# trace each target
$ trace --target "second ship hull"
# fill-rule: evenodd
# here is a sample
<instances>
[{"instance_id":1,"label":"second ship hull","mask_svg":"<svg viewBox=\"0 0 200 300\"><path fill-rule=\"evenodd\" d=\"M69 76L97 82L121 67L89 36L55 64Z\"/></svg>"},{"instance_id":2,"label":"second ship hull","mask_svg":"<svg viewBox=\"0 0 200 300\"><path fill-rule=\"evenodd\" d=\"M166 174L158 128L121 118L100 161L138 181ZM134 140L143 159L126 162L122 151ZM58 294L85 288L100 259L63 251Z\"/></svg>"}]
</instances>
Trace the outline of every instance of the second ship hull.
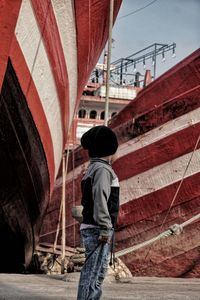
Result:
<instances>
[{"instance_id":1,"label":"second ship hull","mask_svg":"<svg viewBox=\"0 0 200 300\"><path fill-rule=\"evenodd\" d=\"M116 132L119 142L118 157L113 166L120 180L121 196L120 213L116 230L116 253L132 246L136 246L148 241L165 231L175 224L182 224L189 220L188 225L183 228L183 232L179 235L173 235L121 256L122 260L126 263L133 275L142 276L200 277L200 240L199 236L200 220L198 216L200 212L200 120L200 49L192 54L141 91L136 98L117 115L111 121L109 126ZM71 211L72 206L80 205L81 199L80 181L88 165L88 157L86 151L78 147L69 158L69 171L66 182L67 219L66 236L68 245L74 246L79 244L79 224L72 218ZM58 178L56 185L46 217L41 237L41 241L54 241L59 212L62 183L62 178ZM198 217L193 221L194 216Z\"/></svg>"}]
</instances>

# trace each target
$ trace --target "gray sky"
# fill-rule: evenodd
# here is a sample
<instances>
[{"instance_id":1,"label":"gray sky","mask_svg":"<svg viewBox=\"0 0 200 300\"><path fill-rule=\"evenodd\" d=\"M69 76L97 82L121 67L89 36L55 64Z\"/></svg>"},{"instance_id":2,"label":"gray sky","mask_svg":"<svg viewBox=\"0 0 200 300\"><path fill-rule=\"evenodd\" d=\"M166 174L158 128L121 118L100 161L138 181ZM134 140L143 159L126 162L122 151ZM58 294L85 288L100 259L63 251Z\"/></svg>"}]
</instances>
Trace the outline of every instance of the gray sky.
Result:
<instances>
[{"instance_id":1,"label":"gray sky","mask_svg":"<svg viewBox=\"0 0 200 300\"><path fill-rule=\"evenodd\" d=\"M113 29L113 38L115 41L112 50L112 62L122 57L128 56L152 44L157 43L169 44L176 43L176 58L171 57L172 53L170 51L166 53L166 61L161 63L162 57L157 58L157 76L160 75L167 70L194 51L200 47L200 0L155 0L154 3L143 9L126 17L122 17L153 2L152 0L123 0L122 5ZM150 59L146 64L148 69L152 68Z\"/></svg>"}]
</instances>

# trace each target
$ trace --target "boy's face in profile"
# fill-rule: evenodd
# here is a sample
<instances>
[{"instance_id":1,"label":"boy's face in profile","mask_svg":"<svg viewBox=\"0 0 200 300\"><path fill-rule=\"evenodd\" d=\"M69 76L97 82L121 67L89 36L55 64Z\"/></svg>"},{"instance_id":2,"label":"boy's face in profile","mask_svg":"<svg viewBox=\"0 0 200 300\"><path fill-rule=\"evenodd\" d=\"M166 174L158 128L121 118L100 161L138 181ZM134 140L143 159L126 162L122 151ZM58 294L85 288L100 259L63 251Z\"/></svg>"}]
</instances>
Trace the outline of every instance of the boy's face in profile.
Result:
<instances>
[{"instance_id":1,"label":"boy's face in profile","mask_svg":"<svg viewBox=\"0 0 200 300\"><path fill-rule=\"evenodd\" d=\"M111 163L112 163L118 159L118 150L116 153L112 155L111 159Z\"/></svg>"}]
</instances>

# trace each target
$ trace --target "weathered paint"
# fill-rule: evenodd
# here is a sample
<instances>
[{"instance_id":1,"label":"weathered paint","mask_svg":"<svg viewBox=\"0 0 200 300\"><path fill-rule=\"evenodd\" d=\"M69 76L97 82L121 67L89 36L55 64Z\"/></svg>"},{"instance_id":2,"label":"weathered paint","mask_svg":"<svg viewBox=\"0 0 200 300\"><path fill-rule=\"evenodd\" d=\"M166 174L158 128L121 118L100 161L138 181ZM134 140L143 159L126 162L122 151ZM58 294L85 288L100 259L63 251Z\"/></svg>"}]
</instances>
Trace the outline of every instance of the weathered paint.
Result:
<instances>
[{"instance_id":1,"label":"weathered paint","mask_svg":"<svg viewBox=\"0 0 200 300\"><path fill-rule=\"evenodd\" d=\"M171 99L182 94L187 91L198 86L200 81L200 62L199 49L193 53L168 71L158 78L151 84L150 84L144 89L140 91L136 99L127 106L115 117L111 120L110 125L113 128L115 128L121 124L130 120L142 114L152 111L157 107L161 105L161 106L166 102Z\"/></svg>"},{"instance_id":2,"label":"weathered paint","mask_svg":"<svg viewBox=\"0 0 200 300\"><path fill-rule=\"evenodd\" d=\"M98 55L96 49L99 49L101 53L103 49L106 42L109 25L109 1L105 0L98 1L94 0L74 0L74 6L76 19L77 37L77 50L78 72L78 89L77 98L76 109L78 109L79 100L81 96L83 90L86 83L85 80L89 78L91 70L93 70L98 59ZM117 13L121 4L122 0L114 0L114 20L116 19Z\"/></svg>"},{"instance_id":3,"label":"weathered paint","mask_svg":"<svg viewBox=\"0 0 200 300\"><path fill-rule=\"evenodd\" d=\"M117 127L116 131L119 137L120 145L118 149L117 158L113 165L114 168L119 175L120 180L126 179L145 170L147 170L151 167L155 166L182 155L192 150L199 133L200 121L200 108L195 109L193 108L200 106L199 95L200 89L200 88L194 89L194 97L192 97L192 92L190 92L191 98L184 98L186 103L190 103L187 108L180 110L186 114L179 114L177 109L176 115L177 117L171 118L167 117L163 114L157 118L157 122L160 126L156 127L153 125L153 129L142 134L140 133L147 130L142 129L142 124L149 129L151 126L148 127L144 121L141 125L141 130L137 130L137 126L134 127L135 122L133 121L130 127L121 125L120 130ZM80 175L83 168L86 168L88 163L82 164L82 166L79 162L79 166L67 174L67 182ZM177 102L177 99L182 101L184 97L175 97ZM147 119L151 121L151 117L155 115L151 113ZM152 159L148 159L148 153L151 153ZM171 116L168 112L171 109L167 109L167 114ZM174 100L172 100L172 107L174 103ZM187 106L182 103L182 107ZM159 160L157 154L159 151ZM187 113L190 109L194 109ZM82 153L78 156L82 157ZM167 107L170 107L169 102ZM132 165L132 160L135 163Z\"/></svg>"},{"instance_id":4,"label":"weathered paint","mask_svg":"<svg viewBox=\"0 0 200 300\"><path fill-rule=\"evenodd\" d=\"M63 146L63 126L64 120L60 117L66 113L62 104L64 102L65 98L61 100L59 97L59 88L56 88L56 78L60 72L55 63L50 60L57 57L57 53L48 57L52 50L50 46L47 48L45 44L46 40L44 39L46 30L41 26L43 28L39 28L30 1L24 1L21 8L15 32L18 42L22 51L32 79L33 79L35 85L50 129L52 140L54 153L55 175L56 176L59 166L61 158ZM42 15L46 22L43 26L47 27L52 26L55 31L53 22L48 23L50 13L48 13L51 9L46 7L45 13L42 9L37 9L37 15ZM53 39L49 45L55 44L54 43ZM39 3L47 3L45 1ZM59 58L59 51L58 56Z\"/></svg>"},{"instance_id":5,"label":"weathered paint","mask_svg":"<svg viewBox=\"0 0 200 300\"><path fill-rule=\"evenodd\" d=\"M0 85L4 84L0 107L4 113L1 120L6 120L9 126L10 138L5 130L6 126L1 126L2 145L1 150L4 169L1 169L1 175L17 172L16 180L10 189L3 189L4 196L1 201L3 208L0 213L6 212L1 219L0 234L4 234L5 240L3 251L7 253L6 247L10 248L13 237L14 246L18 242L19 255L25 256L25 266L29 264L40 231L42 222L50 197L61 160L62 153L67 139L67 133L84 86L92 69L101 53L108 37L107 25L108 21L108 0L100 1L93 0L75 1L42 1L34 0L12 1L8 0L1 3L0 8L1 19L0 32L3 40L0 46L1 63L0 68ZM88 33L86 29L89 23L91 30L91 41L94 47L91 52L88 47ZM115 17L121 4L121 0L116 0L115 5ZM81 14L81 5L86 5L91 10ZM4 78L8 61L11 66L7 73L7 78L4 83ZM95 11L96 15L91 23L90 11ZM16 189L21 197L13 199ZM13 107L17 107L20 111L13 115ZM82 24L83 28L79 27L77 32L77 24ZM101 16L97 11L101 7ZM17 251L16 264L19 257ZM14 266L7 266L14 270ZM7 84L9 78L11 85ZM101 25L96 27L96 22ZM87 63L84 62L87 55ZM9 162L8 168L5 162ZM8 202L12 199L12 205ZM10 104L6 103L7 98ZM7 117L12 115L12 119ZM8 147L9 151L4 150Z\"/></svg>"},{"instance_id":6,"label":"weathered paint","mask_svg":"<svg viewBox=\"0 0 200 300\"><path fill-rule=\"evenodd\" d=\"M199 259L199 243L198 236L200 228L200 222L197 222L187 227L181 235L177 236L176 235L172 236L166 240L162 240L152 245L149 246L132 253L132 257L129 255L124 256L123 260L129 267L131 271L134 276L151 276L162 277L166 276L171 277L199 277L200 268ZM138 238L133 233L133 237L130 241L131 244L137 244ZM149 232L149 236L155 235L159 232L156 231ZM148 233L146 233L146 237L142 236L145 240ZM129 232L129 228L125 229ZM125 234L125 230L123 231Z\"/></svg>"},{"instance_id":7,"label":"weathered paint","mask_svg":"<svg viewBox=\"0 0 200 300\"><path fill-rule=\"evenodd\" d=\"M141 140L136 141L134 146L126 142L126 147L124 147L121 152L119 148L119 157L113 165L117 173L119 170L119 177L121 181L146 171L152 168L161 166L166 163L180 158L184 158L184 155L187 154L189 159L191 155L198 137L200 128L200 122L196 125L190 126L187 128L180 130L174 133L172 130L171 134L165 136L161 135L160 138L153 141L153 139L151 144L149 139L145 139L146 143ZM133 151L129 152L131 147L133 147ZM198 144L197 149L200 147Z\"/></svg>"},{"instance_id":8,"label":"weathered paint","mask_svg":"<svg viewBox=\"0 0 200 300\"><path fill-rule=\"evenodd\" d=\"M7 0L5 1L1 1L0 4L0 35L1 39L0 48L0 62L1 60L0 67L0 89L1 91L2 84L6 69L12 41L17 20L22 1L20 0Z\"/></svg>"},{"instance_id":9,"label":"weathered paint","mask_svg":"<svg viewBox=\"0 0 200 300\"><path fill-rule=\"evenodd\" d=\"M159 234L173 224L183 222L200 212L200 163L200 143L197 145L200 129L200 78L199 74L200 56L200 50L198 50L147 87L117 116L111 122L111 126L116 133L120 144L118 152L118 158L112 165L120 179L121 193L121 201L120 212L116 234L116 250L120 250L147 240ZM193 224L189 225L180 237L171 237L154 244L137 252L124 256L124 260L135 275L158 276L199 276L200 269L198 257L199 245L199 220ZM88 164L88 157L86 151L78 147L69 158L69 170L66 181L66 197L68 205L67 218L67 242L72 245L77 245L79 241L79 226L73 219L71 215L71 208L75 205L80 205L81 197L80 182ZM61 179L57 179L56 187L46 217L41 238L53 241L56 229L55 225L59 210L59 200L61 192ZM181 183L180 190L174 200L174 196ZM50 224L50 220L55 220L54 225ZM189 255L194 259L190 260ZM152 253L149 257L148 252Z\"/></svg>"},{"instance_id":10,"label":"weathered paint","mask_svg":"<svg viewBox=\"0 0 200 300\"><path fill-rule=\"evenodd\" d=\"M38 236L41 224L41 217L44 213L48 204L50 187L49 176L45 152L31 114L27 105L27 101L20 86L19 81L10 59L9 59L2 87L0 101L0 138L1 142L0 153L0 159L1 171L0 176L1 180L0 191L1 198L0 199L0 237L1 243L0 252L0 256L3 257L0 267L0 272L17 272L24 271L24 268L29 264L33 254L35 245L38 240Z\"/></svg>"},{"instance_id":11,"label":"weathered paint","mask_svg":"<svg viewBox=\"0 0 200 300\"><path fill-rule=\"evenodd\" d=\"M77 81L78 76L77 63L77 55L76 30L75 23L74 4L74 0L66 0L61 3L56 0L53 0L52 3L56 20L58 25L59 34L63 50L64 57L66 62L67 70L68 80L70 84L68 84L69 94L69 102L70 104L68 108L69 109L68 113L69 117L68 116L67 132L69 128L70 128L74 114L77 97L77 92L78 88ZM65 9L67 5L67 10Z\"/></svg>"},{"instance_id":12,"label":"weathered paint","mask_svg":"<svg viewBox=\"0 0 200 300\"><path fill-rule=\"evenodd\" d=\"M27 65L20 47L16 39L17 38L13 38L12 46L11 48L10 55L13 65L21 86L23 92L26 97L27 104L31 112L42 142L45 152L48 165L50 180L51 188L51 192L53 189L54 180L55 175L54 154L52 140L50 130L48 124L39 95L31 76L29 69Z\"/></svg>"}]
</instances>

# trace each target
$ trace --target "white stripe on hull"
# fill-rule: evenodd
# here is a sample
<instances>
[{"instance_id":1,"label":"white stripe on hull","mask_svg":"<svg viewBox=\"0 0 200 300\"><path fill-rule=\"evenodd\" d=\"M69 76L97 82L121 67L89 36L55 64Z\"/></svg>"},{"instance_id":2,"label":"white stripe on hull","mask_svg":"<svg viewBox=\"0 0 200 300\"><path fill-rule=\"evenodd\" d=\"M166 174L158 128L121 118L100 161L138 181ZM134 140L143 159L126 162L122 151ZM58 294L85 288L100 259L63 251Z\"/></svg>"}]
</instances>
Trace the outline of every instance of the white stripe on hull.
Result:
<instances>
[{"instance_id":1,"label":"white stripe on hull","mask_svg":"<svg viewBox=\"0 0 200 300\"><path fill-rule=\"evenodd\" d=\"M191 126L199 123L200 121L200 108L197 109L192 111L168 122L142 135L123 144L119 146L117 158L118 157L119 158L131 153L144 147L152 144L167 137Z\"/></svg>"},{"instance_id":2,"label":"white stripe on hull","mask_svg":"<svg viewBox=\"0 0 200 300\"><path fill-rule=\"evenodd\" d=\"M135 151L144 147L152 144L167 137L180 131L181 130L188 128L195 124L198 124L200 121L200 108L197 109L186 114L180 117L166 123L144 134L125 143L119 146L117 154L118 159ZM82 170L87 168L88 162L87 162L82 165L77 167L73 172L73 170L67 174L67 182L72 180L74 178L72 177L77 178L82 171ZM153 191L152 188L149 192L149 193Z\"/></svg>"},{"instance_id":3,"label":"white stripe on hull","mask_svg":"<svg viewBox=\"0 0 200 300\"><path fill-rule=\"evenodd\" d=\"M54 152L55 176L57 174L61 159L62 155L63 143L63 139L61 119L61 115L60 106L55 83L51 68L40 31L38 27L37 22L35 18L34 13L29 0L24 0L22 4L15 31L16 36L24 56L33 80L40 98L43 109L50 129L52 140Z\"/></svg>"},{"instance_id":4,"label":"white stripe on hull","mask_svg":"<svg viewBox=\"0 0 200 300\"><path fill-rule=\"evenodd\" d=\"M77 56L76 33L75 21L74 10L74 0L61 0L63 1L52 0L52 3L60 34L61 41L67 66L69 85L69 104L70 102L69 109L70 109L69 114L69 126L71 125L73 118L74 111L77 95L77 80L78 76L77 69Z\"/></svg>"},{"instance_id":5,"label":"white stripe on hull","mask_svg":"<svg viewBox=\"0 0 200 300\"><path fill-rule=\"evenodd\" d=\"M189 153L168 162L155 167L138 175L134 176L131 178L124 180L120 182L120 189L122 197L121 198L121 204L123 204L146 195L171 185L177 182L181 181L189 161L191 157L192 153ZM184 178L186 178L200 172L200 149L195 151Z\"/></svg>"}]
</instances>

